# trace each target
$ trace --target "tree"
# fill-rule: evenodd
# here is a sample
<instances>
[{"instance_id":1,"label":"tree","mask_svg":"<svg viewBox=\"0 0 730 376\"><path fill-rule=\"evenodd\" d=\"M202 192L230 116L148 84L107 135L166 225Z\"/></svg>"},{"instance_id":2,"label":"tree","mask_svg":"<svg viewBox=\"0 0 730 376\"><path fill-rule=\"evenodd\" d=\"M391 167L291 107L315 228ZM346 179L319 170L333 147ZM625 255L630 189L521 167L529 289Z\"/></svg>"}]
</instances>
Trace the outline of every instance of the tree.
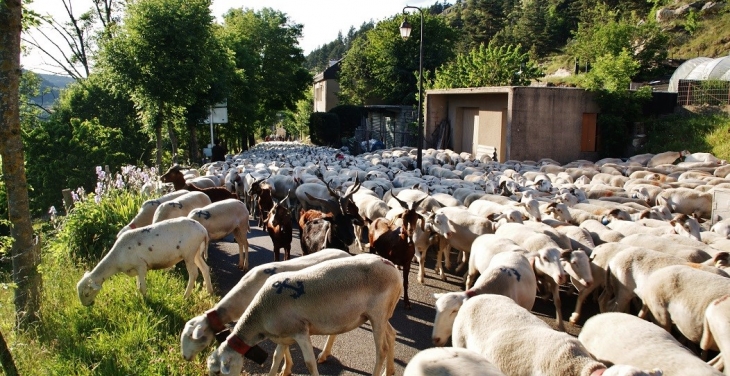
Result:
<instances>
[{"instance_id":1,"label":"tree","mask_svg":"<svg viewBox=\"0 0 730 376\"><path fill-rule=\"evenodd\" d=\"M310 116L313 112L313 95L311 90L306 92L305 98L298 100L296 110L292 111L285 111L285 116L282 124L290 136L298 137L301 141L307 135L309 134L309 120Z\"/></svg>"},{"instance_id":2,"label":"tree","mask_svg":"<svg viewBox=\"0 0 730 376\"><path fill-rule=\"evenodd\" d=\"M177 134L174 126L184 123L184 109L196 101L196 93L210 86L214 76L210 50L216 47L212 26L213 18L210 12L210 0L150 0L129 3L123 24L111 30L113 37L103 43L100 53L99 65L110 75L113 89L129 94L141 116L147 131L154 134L157 149L156 164L159 168L162 163L162 129L166 126L172 146L173 162L177 156Z\"/></svg>"},{"instance_id":3,"label":"tree","mask_svg":"<svg viewBox=\"0 0 730 376\"><path fill-rule=\"evenodd\" d=\"M224 23L220 31L220 35L223 45L235 53L235 66L242 74L232 83L228 98L229 110L229 120L236 127L238 133L246 137L243 147L253 145L255 134L267 132L278 120L277 114L285 110L294 110L298 100L304 98L305 91L311 89L312 75L304 67L305 56L297 43L302 34L302 24L292 24L285 14L269 8L264 8L256 12L250 9L231 9L224 16Z\"/></svg>"},{"instance_id":4,"label":"tree","mask_svg":"<svg viewBox=\"0 0 730 376\"><path fill-rule=\"evenodd\" d=\"M53 62L51 66L64 74L77 79L89 76L91 72L92 60L97 48L96 41L108 35L107 28L118 20L118 14L124 7L124 2L120 0L93 0L93 7L80 15L76 16L73 9L73 0L61 0L68 19L65 23L61 21L59 16L53 16L49 14L43 17L36 17L40 25L48 26L51 30L47 31L40 27L35 28L34 32L24 34L23 41L34 48L38 49L44 56ZM53 36L60 36L61 42Z\"/></svg>"},{"instance_id":5,"label":"tree","mask_svg":"<svg viewBox=\"0 0 730 376\"><path fill-rule=\"evenodd\" d=\"M14 300L16 311L16 321L21 328L27 328L39 320L41 297L41 276L38 269L40 262L40 248L33 238L33 230L30 219L28 189L24 164L24 154L21 136L19 112L20 52L20 36L22 24L22 6L20 0L1 0L0 5L0 111L2 115L0 123L0 157L2 161L3 180L5 184L8 203L8 214L11 225L11 235L14 240L12 248L13 280L16 285Z\"/></svg>"},{"instance_id":6,"label":"tree","mask_svg":"<svg viewBox=\"0 0 730 376\"><path fill-rule=\"evenodd\" d=\"M399 36L399 28L404 16L397 15L378 23L376 27L357 38L343 60L340 72L340 99L342 104L352 104L356 105L378 103L396 105L412 105L417 103L419 59L419 44L420 16L412 15L408 17L413 29L411 37L405 41ZM457 39L457 32L446 24L444 19L426 14L424 18L424 48L423 63L424 77L452 58L454 54L453 47Z\"/></svg>"},{"instance_id":7,"label":"tree","mask_svg":"<svg viewBox=\"0 0 730 376\"><path fill-rule=\"evenodd\" d=\"M606 5L598 5L591 11L587 13L583 21L579 23L578 30L574 32L574 37L567 47L567 52L582 62L594 62L600 57L607 55L617 56L625 49L630 52L632 56L641 65L638 74L646 74L658 68L661 62L666 59L668 38L655 21L641 22L634 14L623 16L619 11L611 10Z\"/></svg>"},{"instance_id":8,"label":"tree","mask_svg":"<svg viewBox=\"0 0 730 376\"><path fill-rule=\"evenodd\" d=\"M436 71L433 82L432 87L437 89L450 88L460 88L509 85L514 86L528 86L531 80L542 76L542 72L537 63L529 59L529 55L521 50L521 46L505 46L497 47L491 44L486 47L482 45L467 54L460 54L451 62L444 65Z\"/></svg>"}]
</instances>

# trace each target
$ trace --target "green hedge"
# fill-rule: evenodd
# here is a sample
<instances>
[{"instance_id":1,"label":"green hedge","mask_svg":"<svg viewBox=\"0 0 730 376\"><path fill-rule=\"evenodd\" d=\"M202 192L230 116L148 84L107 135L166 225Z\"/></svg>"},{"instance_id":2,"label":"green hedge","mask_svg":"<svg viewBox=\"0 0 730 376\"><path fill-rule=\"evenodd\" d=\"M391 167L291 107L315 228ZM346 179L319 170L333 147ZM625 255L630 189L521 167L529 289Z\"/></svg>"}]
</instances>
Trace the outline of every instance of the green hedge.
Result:
<instances>
[{"instance_id":1,"label":"green hedge","mask_svg":"<svg viewBox=\"0 0 730 376\"><path fill-rule=\"evenodd\" d=\"M329 113L315 112L310 115L309 124L310 138L313 144L318 145L324 145L328 146L339 147L340 139L340 120L337 114Z\"/></svg>"}]
</instances>

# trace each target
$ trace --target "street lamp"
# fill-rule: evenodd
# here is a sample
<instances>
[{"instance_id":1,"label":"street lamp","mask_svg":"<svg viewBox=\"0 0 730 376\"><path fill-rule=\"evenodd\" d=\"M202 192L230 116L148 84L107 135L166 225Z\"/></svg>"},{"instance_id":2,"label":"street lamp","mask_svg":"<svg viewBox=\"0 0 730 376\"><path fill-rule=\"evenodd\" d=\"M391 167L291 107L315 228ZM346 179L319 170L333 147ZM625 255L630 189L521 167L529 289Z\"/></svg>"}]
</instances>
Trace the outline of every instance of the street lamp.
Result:
<instances>
[{"instance_id":1,"label":"street lamp","mask_svg":"<svg viewBox=\"0 0 730 376\"><path fill-rule=\"evenodd\" d=\"M423 132L423 111L422 107L423 95L423 33L424 17L423 10L417 7L407 5L403 9L403 14L406 15L406 9L415 9L419 11L421 17L420 32L419 67L419 85L418 108L418 129L417 152L417 167L420 171L422 167ZM400 27L400 33L403 40L407 40L410 36L411 30L411 26L405 18Z\"/></svg>"}]
</instances>

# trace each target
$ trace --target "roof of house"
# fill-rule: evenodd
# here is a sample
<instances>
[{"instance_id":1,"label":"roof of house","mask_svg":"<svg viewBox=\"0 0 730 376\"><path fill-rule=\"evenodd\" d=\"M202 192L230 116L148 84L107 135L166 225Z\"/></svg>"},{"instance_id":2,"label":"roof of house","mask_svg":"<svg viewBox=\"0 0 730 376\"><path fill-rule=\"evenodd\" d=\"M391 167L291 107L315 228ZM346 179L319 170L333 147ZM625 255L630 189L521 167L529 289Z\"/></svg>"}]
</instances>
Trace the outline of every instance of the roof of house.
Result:
<instances>
[{"instance_id":1,"label":"roof of house","mask_svg":"<svg viewBox=\"0 0 730 376\"><path fill-rule=\"evenodd\" d=\"M336 79L338 74L340 70L342 59L340 59L331 64L328 68L314 76L314 82L319 82L330 79Z\"/></svg>"}]
</instances>

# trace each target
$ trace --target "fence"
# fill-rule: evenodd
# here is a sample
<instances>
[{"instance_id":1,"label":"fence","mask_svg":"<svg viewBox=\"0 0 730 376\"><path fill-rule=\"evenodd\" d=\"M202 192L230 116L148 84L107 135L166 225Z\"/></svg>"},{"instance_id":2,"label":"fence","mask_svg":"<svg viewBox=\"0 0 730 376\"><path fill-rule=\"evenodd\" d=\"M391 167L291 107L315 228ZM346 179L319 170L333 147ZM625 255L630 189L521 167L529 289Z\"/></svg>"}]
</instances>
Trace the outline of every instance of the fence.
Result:
<instances>
[{"instance_id":1,"label":"fence","mask_svg":"<svg viewBox=\"0 0 730 376\"><path fill-rule=\"evenodd\" d=\"M405 146L417 146L417 140L415 124L416 118L415 108L407 106L366 106L366 110L368 114L366 121L359 127L355 131L355 138L358 143L368 140L376 140L382 142L385 148L389 148Z\"/></svg>"},{"instance_id":2,"label":"fence","mask_svg":"<svg viewBox=\"0 0 730 376\"><path fill-rule=\"evenodd\" d=\"M719 106L724 105L730 105L730 81L710 80L679 80L678 89L677 105L683 106L688 105L698 106L703 105Z\"/></svg>"}]
</instances>

